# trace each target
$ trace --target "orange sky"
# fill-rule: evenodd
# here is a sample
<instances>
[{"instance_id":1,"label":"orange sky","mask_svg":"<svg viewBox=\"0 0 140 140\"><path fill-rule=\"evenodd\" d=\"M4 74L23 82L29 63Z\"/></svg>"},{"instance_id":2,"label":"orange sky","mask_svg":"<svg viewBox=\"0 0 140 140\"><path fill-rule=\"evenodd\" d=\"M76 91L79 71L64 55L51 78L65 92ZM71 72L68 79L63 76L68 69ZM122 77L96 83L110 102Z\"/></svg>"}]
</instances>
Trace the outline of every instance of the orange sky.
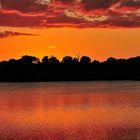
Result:
<instances>
[{"instance_id":1,"label":"orange sky","mask_svg":"<svg viewBox=\"0 0 140 140\"><path fill-rule=\"evenodd\" d=\"M19 36L0 38L0 60L6 60L10 58L19 58L24 55L32 55L41 58L46 55L52 55L57 56L60 60L63 56L68 55L70 55L76 57L78 54L78 56L87 55L94 59L100 60L104 60L110 56L118 58L126 58L128 57L140 55L140 43L139 39L140 35L140 30L139 28L127 29L109 29L101 28L103 29L91 28L80 29L72 28L55 28L41 29L21 28L5 27L1 27L1 31L9 31L11 30L17 32L21 32L35 34L41 34L38 36Z\"/></svg>"},{"instance_id":2,"label":"orange sky","mask_svg":"<svg viewBox=\"0 0 140 140\"><path fill-rule=\"evenodd\" d=\"M93 59L104 60L108 58L108 57L125 58L131 57L139 55L140 49L140 43L139 39L140 35L140 1L138 0L72 0L11 0L0 0L0 60L6 60L12 58L19 58L24 55L31 55L36 56L40 58L47 55L52 55L57 56L60 60L63 56L70 55L74 57L85 55L89 56ZM41 34L38 36L34 35L36 34Z\"/></svg>"}]
</instances>

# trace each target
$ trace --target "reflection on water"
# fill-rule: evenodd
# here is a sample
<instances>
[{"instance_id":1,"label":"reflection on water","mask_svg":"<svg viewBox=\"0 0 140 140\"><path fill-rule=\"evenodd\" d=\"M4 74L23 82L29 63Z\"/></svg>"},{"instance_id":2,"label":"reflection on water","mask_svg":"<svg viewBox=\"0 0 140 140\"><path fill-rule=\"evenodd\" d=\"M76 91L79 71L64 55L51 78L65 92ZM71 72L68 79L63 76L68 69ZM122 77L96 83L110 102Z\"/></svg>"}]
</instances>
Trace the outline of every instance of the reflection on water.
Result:
<instances>
[{"instance_id":1,"label":"reflection on water","mask_svg":"<svg viewBox=\"0 0 140 140\"><path fill-rule=\"evenodd\" d=\"M140 82L65 82L61 82L57 83L1 83L0 86L0 140L68 140L140 140Z\"/></svg>"}]
</instances>

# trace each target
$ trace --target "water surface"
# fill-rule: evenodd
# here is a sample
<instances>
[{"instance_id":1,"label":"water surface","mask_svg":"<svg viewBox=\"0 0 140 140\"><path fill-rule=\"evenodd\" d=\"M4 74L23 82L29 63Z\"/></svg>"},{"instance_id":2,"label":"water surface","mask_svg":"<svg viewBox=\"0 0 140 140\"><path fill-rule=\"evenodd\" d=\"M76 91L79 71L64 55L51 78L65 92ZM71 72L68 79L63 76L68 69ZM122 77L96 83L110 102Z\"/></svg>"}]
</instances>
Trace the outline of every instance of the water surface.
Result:
<instances>
[{"instance_id":1,"label":"water surface","mask_svg":"<svg viewBox=\"0 0 140 140\"><path fill-rule=\"evenodd\" d=\"M119 81L117 82L62 82L54 83L56 82L48 83L0 83L0 140L140 140L140 82L132 82L128 81L124 82Z\"/></svg>"}]
</instances>

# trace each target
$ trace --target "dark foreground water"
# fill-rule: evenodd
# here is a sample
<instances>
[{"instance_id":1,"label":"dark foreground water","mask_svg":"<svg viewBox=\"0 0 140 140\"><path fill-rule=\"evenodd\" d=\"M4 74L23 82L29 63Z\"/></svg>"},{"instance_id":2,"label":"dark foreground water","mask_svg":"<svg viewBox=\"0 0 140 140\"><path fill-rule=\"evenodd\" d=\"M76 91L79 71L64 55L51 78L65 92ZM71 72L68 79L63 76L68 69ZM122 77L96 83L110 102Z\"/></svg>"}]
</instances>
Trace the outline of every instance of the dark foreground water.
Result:
<instances>
[{"instance_id":1,"label":"dark foreground water","mask_svg":"<svg viewBox=\"0 0 140 140\"><path fill-rule=\"evenodd\" d=\"M76 82L44 83L0 83L0 140L140 140L140 82L123 82L120 81L116 82Z\"/></svg>"}]
</instances>

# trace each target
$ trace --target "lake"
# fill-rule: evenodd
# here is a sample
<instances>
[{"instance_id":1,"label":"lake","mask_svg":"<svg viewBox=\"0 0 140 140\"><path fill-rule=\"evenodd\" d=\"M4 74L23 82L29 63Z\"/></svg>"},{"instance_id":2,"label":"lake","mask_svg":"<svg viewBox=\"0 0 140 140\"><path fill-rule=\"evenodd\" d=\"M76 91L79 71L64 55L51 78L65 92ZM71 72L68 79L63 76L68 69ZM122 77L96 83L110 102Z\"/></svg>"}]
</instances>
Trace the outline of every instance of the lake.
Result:
<instances>
[{"instance_id":1,"label":"lake","mask_svg":"<svg viewBox=\"0 0 140 140\"><path fill-rule=\"evenodd\" d=\"M97 82L64 82L20 83L0 83L0 140L140 140L140 82L124 81L118 81L104 82L101 81Z\"/></svg>"}]
</instances>

